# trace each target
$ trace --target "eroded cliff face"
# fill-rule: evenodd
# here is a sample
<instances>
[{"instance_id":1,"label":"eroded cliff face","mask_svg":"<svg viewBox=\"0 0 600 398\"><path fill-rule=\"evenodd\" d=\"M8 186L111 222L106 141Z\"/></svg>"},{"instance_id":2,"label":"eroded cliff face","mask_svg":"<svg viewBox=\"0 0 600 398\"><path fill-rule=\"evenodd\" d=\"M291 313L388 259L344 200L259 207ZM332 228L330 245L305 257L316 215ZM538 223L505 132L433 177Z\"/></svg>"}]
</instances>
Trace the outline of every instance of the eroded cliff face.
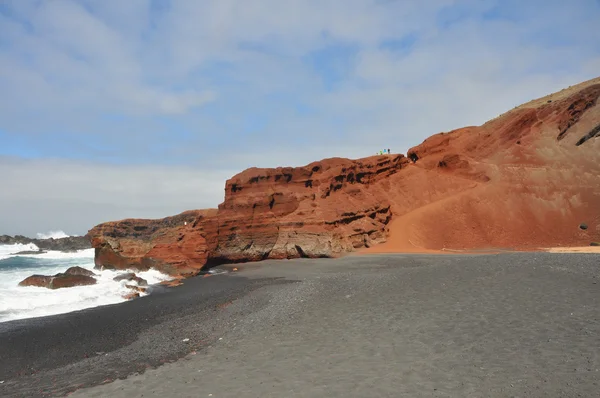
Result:
<instances>
[{"instance_id":1,"label":"eroded cliff face","mask_svg":"<svg viewBox=\"0 0 600 398\"><path fill-rule=\"evenodd\" d=\"M341 159L330 159L296 168L249 169L227 180L225 200L218 208L218 233L208 238L214 261L238 261L249 259L332 256L361 247L367 247L385 240L385 228L391 218L389 201L380 195L379 184L408 165L409 161L402 155L394 155L355 160Z\"/></svg>"},{"instance_id":2,"label":"eroded cliff face","mask_svg":"<svg viewBox=\"0 0 600 398\"><path fill-rule=\"evenodd\" d=\"M595 79L523 105L479 127L469 127L435 135L408 151L408 155L384 155L355 160L336 158L315 162L303 167L246 170L226 182L225 199L218 209L191 211L160 220L126 220L101 224L88 232L96 253L96 266L101 267L146 269L153 267L172 274L194 275L201 267L220 263L298 257L329 257L355 250L400 251L504 247L529 249L544 246L588 244L600 235L600 139L595 139L600 133L600 79ZM584 221L591 227L584 231L576 227Z\"/></svg>"},{"instance_id":3,"label":"eroded cliff face","mask_svg":"<svg viewBox=\"0 0 600 398\"><path fill-rule=\"evenodd\" d=\"M176 216L158 220L126 220L101 224L89 231L92 244L96 249L96 267L145 269L154 268L176 275L194 274L205 265L233 262L300 257L329 257L385 241L385 228L391 218L390 204L381 198L382 191L377 185L408 165L409 161L401 154L356 160L330 159L299 168L249 169L235 176L226 183L225 201L217 209L186 212Z\"/></svg>"}]
</instances>

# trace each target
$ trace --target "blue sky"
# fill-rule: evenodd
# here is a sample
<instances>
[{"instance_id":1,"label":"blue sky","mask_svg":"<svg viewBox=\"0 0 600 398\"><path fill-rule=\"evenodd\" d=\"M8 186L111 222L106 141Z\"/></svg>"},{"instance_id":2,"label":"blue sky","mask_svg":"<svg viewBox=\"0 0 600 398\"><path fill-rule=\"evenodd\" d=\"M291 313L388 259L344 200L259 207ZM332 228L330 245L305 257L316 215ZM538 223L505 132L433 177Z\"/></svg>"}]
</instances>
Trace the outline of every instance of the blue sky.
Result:
<instances>
[{"instance_id":1,"label":"blue sky","mask_svg":"<svg viewBox=\"0 0 600 398\"><path fill-rule=\"evenodd\" d=\"M254 1L62 0L46 1L11 0L0 2L0 174L5 177L5 192L0 194L0 233L34 233L55 228L79 235L98 222L126 217L160 217L191 208L214 207L222 200L224 180L244 168L301 165L328 156L356 157L369 156L384 146L400 153L434 133L483 122L523 102L600 75L600 2L596 0L555 1L461 0L396 1L390 0L261 0Z\"/></svg>"}]
</instances>

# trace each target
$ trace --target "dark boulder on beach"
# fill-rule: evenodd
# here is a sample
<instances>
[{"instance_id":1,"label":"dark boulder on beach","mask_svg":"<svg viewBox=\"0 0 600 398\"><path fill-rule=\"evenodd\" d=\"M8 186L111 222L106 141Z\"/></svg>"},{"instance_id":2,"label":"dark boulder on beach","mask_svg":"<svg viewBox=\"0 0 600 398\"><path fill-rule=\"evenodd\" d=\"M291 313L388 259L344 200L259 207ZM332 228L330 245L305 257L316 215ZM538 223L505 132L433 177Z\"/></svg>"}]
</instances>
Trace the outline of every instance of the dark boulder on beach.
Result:
<instances>
[{"instance_id":1,"label":"dark boulder on beach","mask_svg":"<svg viewBox=\"0 0 600 398\"><path fill-rule=\"evenodd\" d=\"M137 282L138 286L147 286L147 282L144 278L139 277L134 273L127 273L116 276L113 280L118 282L123 280L128 281L128 282L133 281Z\"/></svg>"},{"instance_id":2,"label":"dark boulder on beach","mask_svg":"<svg viewBox=\"0 0 600 398\"><path fill-rule=\"evenodd\" d=\"M55 289L79 286L92 285L97 283L96 279L90 276L82 275L72 275L64 273L60 273L53 276L37 275L33 275L20 282L18 286L30 286L43 287L51 289Z\"/></svg>"}]
</instances>

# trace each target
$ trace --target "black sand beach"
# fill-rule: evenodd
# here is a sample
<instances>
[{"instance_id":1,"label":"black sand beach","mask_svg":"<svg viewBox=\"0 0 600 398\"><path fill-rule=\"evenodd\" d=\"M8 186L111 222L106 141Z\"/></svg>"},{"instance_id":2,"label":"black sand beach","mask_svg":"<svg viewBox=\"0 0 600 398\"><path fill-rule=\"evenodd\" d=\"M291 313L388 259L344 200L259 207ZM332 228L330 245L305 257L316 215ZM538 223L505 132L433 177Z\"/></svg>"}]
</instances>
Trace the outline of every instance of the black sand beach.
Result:
<instances>
[{"instance_id":1,"label":"black sand beach","mask_svg":"<svg viewBox=\"0 0 600 398\"><path fill-rule=\"evenodd\" d=\"M389 255L352 256L333 260L310 260L270 261L242 266L240 272L186 280L184 286L159 291L147 297L122 304L49 317L0 324L0 394L4 397L62 396L76 390L71 396L92 397L258 397L368 397L511 397L598 397L600 374L600 255L588 254L512 253L492 255Z\"/></svg>"}]
</instances>

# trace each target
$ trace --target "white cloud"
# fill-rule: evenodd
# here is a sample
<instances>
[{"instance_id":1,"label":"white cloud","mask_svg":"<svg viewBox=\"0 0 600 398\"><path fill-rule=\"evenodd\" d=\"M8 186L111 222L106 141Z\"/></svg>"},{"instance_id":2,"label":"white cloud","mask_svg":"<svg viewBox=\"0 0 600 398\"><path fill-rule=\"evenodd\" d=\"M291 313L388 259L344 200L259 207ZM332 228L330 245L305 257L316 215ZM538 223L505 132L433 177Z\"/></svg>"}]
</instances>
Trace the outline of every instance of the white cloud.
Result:
<instances>
[{"instance_id":1,"label":"white cloud","mask_svg":"<svg viewBox=\"0 0 600 398\"><path fill-rule=\"evenodd\" d=\"M141 38L127 36L90 12L82 5L76 2L59 0L50 2L41 2L38 7L32 8L22 17L27 19L26 26L0 16L1 32L12 38L12 45L8 51L2 53L3 72L6 79L0 82L7 86L5 92L17 94L20 101L15 103L7 96L2 97L11 107L23 113L36 111L45 112L57 111L66 113L75 110L87 113L102 112L113 112L137 114L181 114L210 102L215 94L199 87L188 87L182 92L164 89L146 81L146 68L154 69L159 65L145 66L138 52L152 50L142 48ZM33 31L28 32L27 25Z\"/></svg>"},{"instance_id":2,"label":"white cloud","mask_svg":"<svg viewBox=\"0 0 600 398\"><path fill-rule=\"evenodd\" d=\"M214 207L223 200L225 181L238 171L216 170L209 171L180 166L115 166L101 165L90 163L59 160L26 160L0 157L0 168L2 175L0 202L0 225L3 229L0 234L14 234L21 233L31 235L40 231L60 229L70 234L83 234L95 224L109 220L133 217L148 218L157 218L175 214L189 209Z\"/></svg>"}]
</instances>

